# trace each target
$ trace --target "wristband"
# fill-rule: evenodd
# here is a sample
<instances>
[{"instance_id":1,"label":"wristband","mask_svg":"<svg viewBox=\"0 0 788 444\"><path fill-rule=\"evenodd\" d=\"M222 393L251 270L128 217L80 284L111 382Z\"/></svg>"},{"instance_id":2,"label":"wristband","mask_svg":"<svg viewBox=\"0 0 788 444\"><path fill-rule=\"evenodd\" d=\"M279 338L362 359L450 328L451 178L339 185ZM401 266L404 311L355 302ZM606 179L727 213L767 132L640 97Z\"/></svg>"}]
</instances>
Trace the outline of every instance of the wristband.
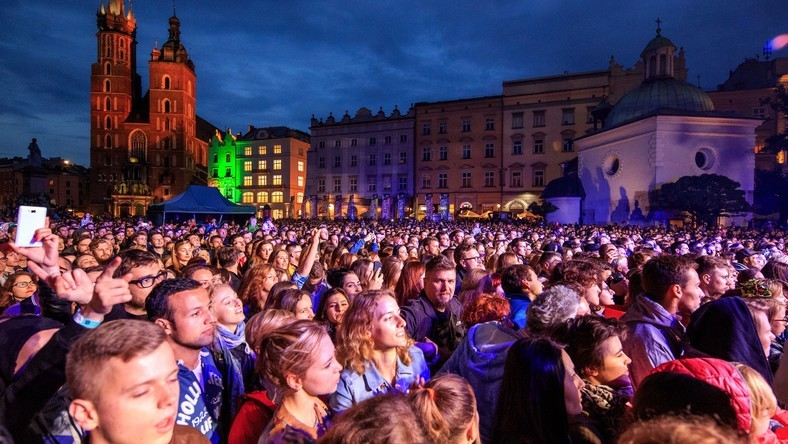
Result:
<instances>
[{"instance_id":1,"label":"wristband","mask_svg":"<svg viewBox=\"0 0 788 444\"><path fill-rule=\"evenodd\" d=\"M78 309L73 316L73 320L78 324L86 328L90 329L94 329L99 326L102 322L93 321L84 317L79 309Z\"/></svg>"}]
</instances>

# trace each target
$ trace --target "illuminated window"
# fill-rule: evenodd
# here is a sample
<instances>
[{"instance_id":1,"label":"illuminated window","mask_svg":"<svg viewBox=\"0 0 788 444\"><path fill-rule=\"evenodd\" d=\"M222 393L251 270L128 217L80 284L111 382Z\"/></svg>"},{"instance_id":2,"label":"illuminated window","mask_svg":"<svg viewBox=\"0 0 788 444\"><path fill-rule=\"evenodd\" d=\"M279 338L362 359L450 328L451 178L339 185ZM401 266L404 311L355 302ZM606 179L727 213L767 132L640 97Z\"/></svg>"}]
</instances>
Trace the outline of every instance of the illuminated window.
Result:
<instances>
[{"instance_id":1,"label":"illuminated window","mask_svg":"<svg viewBox=\"0 0 788 444\"><path fill-rule=\"evenodd\" d=\"M276 154L281 154L282 150L282 146L280 145L274 145L273 148L273 153Z\"/></svg>"},{"instance_id":2,"label":"illuminated window","mask_svg":"<svg viewBox=\"0 0 788 444\"><path fill-rule=\"evenodd\" d=\"M246 146L244 149L244 155L247 156L251 156L252 154L252 147L250 146Z\"/></svg>"},{"instance_id":3,"label":"illuminated window","mask_svg":"<svg viewBox=\"0 0 788 444\"><path fill-rule=\"evenodd\" d=\"M268 203L268 193L266 192L262 191L257 193L257 202L260 203Z\"/></svg>"},{"instance_id":4,"label":"illuminated window","mask_svg":"<svg viewBox=\"0 0 788 444\"><path fill-rule=\"evenodd\" d=\"M302 176L298 176L297 179L297 186L299 187L303 187L304 185L304 177Z\"/></svg>"},{"instance_id":5,"label":"illuminated window","mask_svg":"<svg viewBox=\"0 0 788 444\"><path fill-rule=\"evenodd\" d=\"M265 146L260 146L258 149L258 154L261 155L266 155L267 153L267 147Z\"/></svg>"},{"instance_id":6,"label":"illuminated window","mask_svg":"<svg viewBox=\"0 0 788 444\"><path fill-rule=\"evenodd\" d=\"M253 171L252 170L252 161L244 161L243 167L245 172Z\"/></svg>"},{"instance_id":7,"label":"illuminated window","mask_svg":"<svg viewBox=\"0 0 788 444\"><path fill-rule=\"evenodd\" d=\"M273 178L273 184L274 186L281 185L282 183L282 175L274 175Z\"/></svg>"},{"instance_id":8,"label":"illuminated window","mask_svg":"<svg viewBox=\"0 0 788 444\"><path fill-rule=\"evenodd\" d=\"M251 186L252 184L252 176L245 176L243 180L243 185L246 186Z\"/></svg>"},{"instance_id":9,"label":"illuminated window","mask_svg":"<svg viewBox=\"0 0 788 444\"><path fill-rule=\"evenodd\" d=\"M296 203L298 204L302 204L304 199L304 194L300 192L296 194Z\"/></svg>"},{"instance_id":10,"label":"illuminated window","mask_svg":"<svg viewBox=\"0 0 788 444\"><path fill-rule=\"evenodd\" d=\"M261 170L266 170L267 168L267 161L265 160L259 160L258 163L258 169Z\"/></svg>"},{"instance_id":11,"label":"illuminated window","mask_svg":"<svg viewBox=\"0 0 788 444\"><path fill-rule=\"evenodd\" d=\"M297 171L299 172L303 172L304 170L304 162L302 161L298 161L297 164Z\"/></svg>"},{"instance_id":12,"label":"illuminated window","mask_svg":"<svg viewBox=\"0 0 788 444\"><path fill-rule=\"evenodd\" d=\"M258 185L261 186L267 186L268 184L268 179L267 181L268 176L266 175L262 175L258 176Z\"/></svg>"},{"instance_id":13,"label":"illuminated window","mask_svg":"<svg viewBox=\"0 0 788 444\"><path fill-rule=\"evenodd\" d=\"M282 168L282 160L280 159L276 159L274 160L273 161L273 170L281 170Z\"/></svg>"},{"instance_id":14,"label":"illuminated window","mask_svg":"<svg viewBox=\"0 0 788 444\"><path fill-rule=\"evenodd\" d=\"M283 192L279 191L277 191L272 193L271 197L273 198L271 199L273 203L282 203L284 200L283 195L284 197Z\"/></svg>"},{"instance_id":15,"label":"illuminated window","mask_svg":"<svg viewBox=\"0 0 788 444\"><path fill-rule=\"evenodd\" d=\"M244 192L242 195L242 202L245 203L252 203L254 198L254 194L251 192Z\"/></svg>"}]
</instances>

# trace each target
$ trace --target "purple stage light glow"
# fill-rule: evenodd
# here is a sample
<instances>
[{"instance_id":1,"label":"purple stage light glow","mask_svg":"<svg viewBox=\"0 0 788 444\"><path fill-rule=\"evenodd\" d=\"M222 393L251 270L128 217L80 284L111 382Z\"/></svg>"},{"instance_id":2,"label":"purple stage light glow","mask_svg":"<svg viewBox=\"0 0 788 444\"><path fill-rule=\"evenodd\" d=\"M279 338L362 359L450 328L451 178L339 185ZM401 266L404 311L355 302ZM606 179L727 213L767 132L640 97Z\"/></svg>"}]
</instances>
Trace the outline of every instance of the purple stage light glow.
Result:
<instances>
[{"instance_id":1,"label":"purple stage light glow","mask_svg":"<svg viewBox=\"0 0 788 444\"><path fill-rule=\"evenodd\" d=\"M769 41L767 45L773 51L778 51L782 49L788 45L788 34L782 34L777 36Z\"/></svg>"}]
</instances>

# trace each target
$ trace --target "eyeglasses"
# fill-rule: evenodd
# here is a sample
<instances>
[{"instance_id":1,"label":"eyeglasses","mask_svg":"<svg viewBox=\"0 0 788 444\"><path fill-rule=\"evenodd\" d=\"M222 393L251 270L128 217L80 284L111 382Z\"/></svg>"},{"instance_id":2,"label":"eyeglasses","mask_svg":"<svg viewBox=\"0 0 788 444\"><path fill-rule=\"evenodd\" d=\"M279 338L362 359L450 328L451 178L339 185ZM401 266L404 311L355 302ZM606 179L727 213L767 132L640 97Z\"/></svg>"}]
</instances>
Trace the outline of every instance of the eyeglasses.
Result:
<instances>
[{"instance_id":1,"label":"eyeglasses","mask_svg":"<svg viewBox=\"0 0 788 444\"><path fill-rule=\"evenodd\" d=\"M4 262L8 260L7 259L6 257L2 257L1 259L0 257L0 262Z\"/></svg>"},{"instance_id":2,"label":"eyeglasses","mask_svg":"<svg viewBox=\"0 0 788 444\"><path fill-rule=\"evenodd\" d=\"M18 282L13 284L13 287L22 288L27 288L28 286L37 287L37 284L31 281L24 281L22 282Z\"/></svg>"},{"instance_id":3,"label":"eyeglasses","mask_svg":"<svg viewBox=\"0 0 788 444\"><path fill-rule=\"evenodd\" d=\"M480 260L480 256L472 256L474 257L469 257L463 258L463 260L470 261L476 261Z\"/></svg>"},{"instance_id":4,"label":"eyeglasses","mask_svg":"<svg viewBox=\"0 0 788 444\"><path fill-rule=\"evenodd\" d=\"M167 271L162 271L156 275L146 276L135 280L129 281L129 284L134 284L141 288L147 288L151 287L160 281L168 275Z\"/></svg>"}]
</instances>

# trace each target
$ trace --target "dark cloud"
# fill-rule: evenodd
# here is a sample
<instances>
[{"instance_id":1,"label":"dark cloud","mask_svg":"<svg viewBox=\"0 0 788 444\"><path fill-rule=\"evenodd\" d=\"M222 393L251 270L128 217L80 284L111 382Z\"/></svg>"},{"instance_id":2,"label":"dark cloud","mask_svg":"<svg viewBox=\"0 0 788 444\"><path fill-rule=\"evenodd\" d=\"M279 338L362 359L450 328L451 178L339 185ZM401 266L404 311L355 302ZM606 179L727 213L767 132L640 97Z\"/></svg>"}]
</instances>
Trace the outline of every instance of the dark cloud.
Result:
<instances>
[{"instance_id":1,"label":"dark cloud","mask_svg":"<svg viewBox=\"0 0 788 444\"><path fill-rule=\"evenodd\" d=\"M766 40L787 31L783 2L775 0L752 2L728 0L598 1L538 1L412 0L319 2L300 0L286 2L254 1L178 0L177 5L184 41L197 68L198 114L219 126L241 131L248 125L286 125L307 131L311 114L324 119L331 112L336 116L365 107L390 113L396 104L404 113L413 102L442 100L498 94L505 80L607 68L611 56L627 68L633 66L645 44L654 36L657 16L663 20L663 34L685 49L691 81L712 90L746 57L757 56ZM6 136L0 148L0 155L24 151L31 137L39 137L45 156L61 155L88 164L88 98L90 64L95 61L96 3L82 0L5 0L0 18L0 84L5 89L0 104L0 128ZM166 1L136 0L133 5L138 27L138 69L146 85L147 63L152 48L166 41L171 6ZM785 49L773 56L788 56Z\"/></svg>"}]
</instances>

